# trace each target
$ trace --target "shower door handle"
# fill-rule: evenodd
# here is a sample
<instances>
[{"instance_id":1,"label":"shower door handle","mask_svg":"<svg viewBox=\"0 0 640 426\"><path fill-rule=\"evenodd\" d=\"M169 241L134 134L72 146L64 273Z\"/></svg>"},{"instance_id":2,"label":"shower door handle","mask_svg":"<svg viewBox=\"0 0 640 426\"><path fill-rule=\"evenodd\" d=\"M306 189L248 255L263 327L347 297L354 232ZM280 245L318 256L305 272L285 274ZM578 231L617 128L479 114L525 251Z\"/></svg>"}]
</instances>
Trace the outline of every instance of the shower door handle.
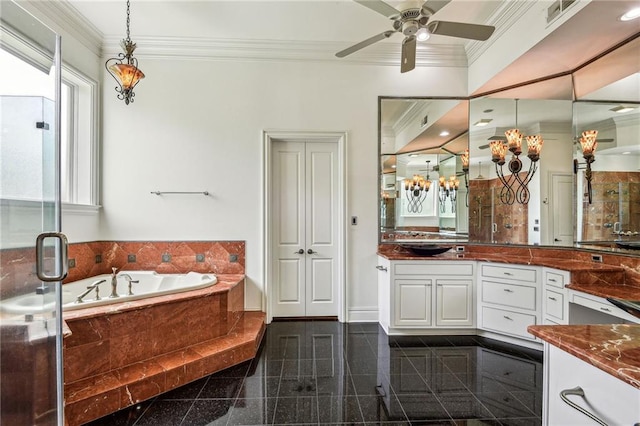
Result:
<instances>
[{"instance_id":1,"label":"shower door handle","mask_svg":"<svg viewBox=\"0 0 640 426\"><path fill-rule=\"evenodd\" d=\"M48 282L54 282L63 280L67 276L68 270L68 242L67 238L63 233L55 232L46 232L38 235L36 241L36 272L37 276L41 281ZM59 240L59 253L55 253L55 258L58 263L57 274L55 275L46 275L44 268L44 241L48 238L53 238Z\"/></svg>"}]
</instances>

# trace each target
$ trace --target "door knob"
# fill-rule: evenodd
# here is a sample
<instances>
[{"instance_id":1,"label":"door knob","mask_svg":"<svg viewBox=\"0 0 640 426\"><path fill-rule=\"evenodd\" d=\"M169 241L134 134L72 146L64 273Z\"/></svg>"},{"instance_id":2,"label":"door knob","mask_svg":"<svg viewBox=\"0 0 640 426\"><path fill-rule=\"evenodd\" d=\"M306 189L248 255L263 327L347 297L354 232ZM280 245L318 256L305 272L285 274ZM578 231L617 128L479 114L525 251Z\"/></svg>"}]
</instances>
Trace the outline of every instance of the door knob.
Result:
<instances>
[{"instance_id":1,"label":"door knob","mask_svg":"<svg viewBox=\"0 0 640 426\"><path fill-rule=\"evenodd\" d=\"M554 238L555 243L556 242L560 242L561 240L562 239Z\"/></svg>"},{"instance_id":2,"label":"door knob","mask_svg":"<svg viewBox=\"0 0 640 426\"><path fill-rule=\"evenodd\" d=\"M318 252L311 250L313 249L308 249L307 252L309 254L313 254Z\"/></svg>"},{"instance_id":3,"label":"door knob","mask_svg":"<svg viewBox=\"0 0 640 426\"><path fill-rule=\"evenodd\" d=\"M304 250L303 249L299 249L299 250L294 252L294 254L304 254Z\"/></svg>"}]
</instances>

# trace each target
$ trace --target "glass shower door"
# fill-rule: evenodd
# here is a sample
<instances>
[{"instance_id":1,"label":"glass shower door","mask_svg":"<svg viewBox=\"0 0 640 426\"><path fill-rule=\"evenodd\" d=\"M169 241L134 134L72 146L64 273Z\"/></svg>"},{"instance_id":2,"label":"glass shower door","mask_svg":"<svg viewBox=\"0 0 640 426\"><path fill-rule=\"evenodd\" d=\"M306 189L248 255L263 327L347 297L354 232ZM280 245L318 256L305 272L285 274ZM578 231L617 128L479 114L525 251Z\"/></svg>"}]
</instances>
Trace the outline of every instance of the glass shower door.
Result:
<instances>
[{"instance_id":1,"label":"glass shower door","mask_svg":"<svg viewBox=\"0 0 640 426\"><path fill-rule=\"evenodd\" d=\"M15 425L63 425L62 394L62 317L60 295L61 280L66 273L66 240L60 232L59 108L60 90L60 38L13 2L2 2L0 28L0 291L0 424Z\"/></svg>"}]
</instances>

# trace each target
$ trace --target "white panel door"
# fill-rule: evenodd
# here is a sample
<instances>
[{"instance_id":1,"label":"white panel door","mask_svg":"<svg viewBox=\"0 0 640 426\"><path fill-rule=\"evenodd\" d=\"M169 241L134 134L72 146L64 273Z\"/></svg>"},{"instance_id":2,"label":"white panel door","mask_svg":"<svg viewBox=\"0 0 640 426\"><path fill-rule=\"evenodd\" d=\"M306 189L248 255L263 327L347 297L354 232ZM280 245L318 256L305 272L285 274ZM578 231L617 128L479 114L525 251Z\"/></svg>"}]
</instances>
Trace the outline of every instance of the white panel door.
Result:
<instances>
[{"instance_id":1,"label":"white panel door","mask_svg":"<svg viewBox=\"0 0 640 426\"><path fill-rule=\"evenodd\" d=\"M472 280L437 280L436 291L436 326L469 326L473 325L473 284Z\"/></svg>"},{"instance_id":2,"label":"white panel door","mask_svg":"<svg viewBox=\"0 0 640 426\"><path fill-rule=\"evenodd\" d=\"M271 292L273 316L338 316L338 270L337 266L338 246L338 212L337 143L281 141L273 144L272 192L273 218L272 228L274 247L273 284L275 291Z\"/></svg>"},{"instance_id":3,"label":"white panel door","mask_svg":"<svg viewBox=\"0 0 640 426\"><path fill-rule=\"evenodd\" d=\"M550 244L555 245L566 246L573 245L574 234L573 223L574 223L572 214L573 210L573 176L554 174L552 177L552 207L553 205L552 220L553 240Z\"/></svg>"}]
</instances>

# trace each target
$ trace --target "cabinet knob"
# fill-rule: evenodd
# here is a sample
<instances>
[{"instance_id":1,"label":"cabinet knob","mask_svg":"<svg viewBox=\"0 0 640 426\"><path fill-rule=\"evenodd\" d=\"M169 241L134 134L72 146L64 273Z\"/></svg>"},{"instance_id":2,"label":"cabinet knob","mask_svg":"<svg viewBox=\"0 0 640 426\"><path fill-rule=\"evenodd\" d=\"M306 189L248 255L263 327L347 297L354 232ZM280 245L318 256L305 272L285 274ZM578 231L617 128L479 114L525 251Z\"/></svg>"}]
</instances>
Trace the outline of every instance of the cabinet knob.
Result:
<instances>
[{"instance_id":1,"label":"cabinet knob","mask_svg":"<svg viewBox=\"0 0 640 426\"><path fill-rule=\"evenodd\" d=\"M387 268L383 266L379 265L377 265L376 268L377 269L381 271L387 272Z\"/></svg>"},{"instance_id":2,"label":"cabinet knob","mask_svg":"<svg viewBox=\"0 0 640 426\"><path fill-rule=\"evenodd\" d=\"M308 249L307 252L307 254L313 254L317 253L317 252L311 249Z\"/></svg>"},{"instance_id":3,"label":"cabinet knob","mask_svg":"<svg viewBox=\"0 0 640 426\"><path fill-rule=\"evenodd\" d=\"M508 320L513 321L513 319L508 316L504 315L506 316L503 316L504 318Z\"/></svg>"},{"instance_id":4,"label":"cabinet knob","mask_svg":"<svg viewBox=\"0 0 640 426\"><path fill-rule=\"evenodd\" d=\"M506 288L502 290L504 290L504 291L509 293L513 293L513 290Z\"/></svg>"},{"instance_id":5,"label":"cabinet knob","mask_svg":"<svg viewBox=\"0 0 640 426\"><path fill-rule=\"evenodd\" d=\"M512 276L513 274L509 272L504 272L504 275L508 276Z\"/></svg>"},{"instance_id":6,"label":"cabinet knob","mask_svg":"<svg viewBox=\"0 0 640 426\"><path fill-rule=\"evenodd\" d=\"M553 301L555 301L558 300L554 297L549 297L547 298Z\"/></svg>"},{"instance_id":7,"label":"cabinet knob","mask_svg":"<svg viewBox=\"0 0 640 426\"><path fill-rule=\"evenodd\" d=\"M608 308L604 307L600 307L600 309L607 312L611 312L612 311Z\"/></svg>"},{"instance_id":8,"label":"cabinet knob","mask_svg":"<svg viewBox=\"0 0 640 426\"><path fill-rule=\"evenodd\" d=\"M557 282L557 280L552 278L549 278L548 281L551 282L555 282L553 283Z\"/></svg>"},{"instance_id":9,"label":"cabinet knob","mask_svg":"<svg viewBox=\"0 0 640 426\"><path fill-rule=\"evenodd\" d=\"M299 250L294 252L294 254L304 254L304 250L303 249L299 249Z\"/></svg>"}]
</instances>

